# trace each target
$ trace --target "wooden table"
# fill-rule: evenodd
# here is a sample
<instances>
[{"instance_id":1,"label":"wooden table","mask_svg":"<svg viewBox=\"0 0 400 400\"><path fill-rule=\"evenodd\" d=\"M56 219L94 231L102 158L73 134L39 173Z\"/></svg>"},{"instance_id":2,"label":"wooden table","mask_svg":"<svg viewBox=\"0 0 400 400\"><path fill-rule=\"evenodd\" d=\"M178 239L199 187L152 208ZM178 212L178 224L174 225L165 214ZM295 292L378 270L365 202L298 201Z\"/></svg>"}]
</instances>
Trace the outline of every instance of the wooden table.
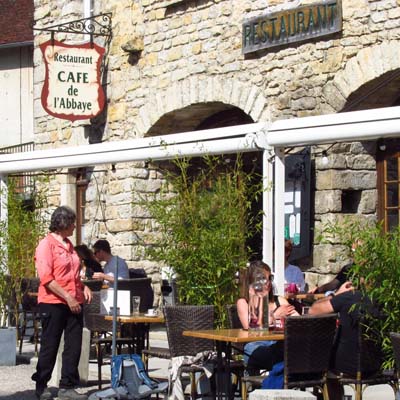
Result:
<instances>
[{"instance_id":1,"label":"wooden table","mask_svg":"<svg viewBox=\"0 0 400 400\"><path fill-rule=\"evenodd\" d=\"M236 343L244 343L256 341L273 340L284 340L284 334L282 329L278 330L274 329L268 331L264 330L255 330L233 329L216 329L214 330L205 330L187 331L183 331L183 336L187 336L205 339L213 340L217 342Z\"/></svg>"},{"instance_id":2,"label":"wooden table","mask_svg":"<svg viewBox=\"0 0 400 400\"><path fill-rule=\"evenodd\" d=\"M299 293L295 294L286 294L285 297L289 299L304 300L312 302L325 297L325 294L321 293L315 293L317 294L311 293Z\"/></svg>"},{"instance_id":3,"label":"wooden table","mask_svg":"<svg viewBox=\"0 0 400 400\"><path fill-rule=\"evenodd\" d=\"M149 345L149 332L151 324L160 323L164 323L165 321L163 315L149 316L145 314L141 313L137 315L123 316L117 316L117 322L129 326L129 330L134 344L134 352L140 355L144 348L148 349ZM103 317L107 320L113 320L113 315L106 315Z\"/></svg>"},{"instance_id":4,"label":"wooden table","mask_svg":"<svg viewBox=\"0 0 400 400\"><path fill-rule=\"evenodd\" d=\"M231 358L232 343L244 343L256 341L273 340L284 340L284 333L282 329L261 330L225 329L217 329L213 330L183 331L183 336L187 336L204 339L215 340L217 351L217 395L218 399L222 399L225 393L226 399L231 399L232 397L230 360ZM225 352L225 358L223 355Z\"/></svg>"},{"instance_id":5,"label":"wooden table","mask_svg":"<svg viewBox=\"0 0 400 400\"><path fill-rule=\"evenodd\" d=\"M123 316L117 316L117 321L121 323L133 324L140 323L145 323L149 324L156 323L164 323L165 321L163 315L149 316L145 314L141 313L137 315ZM111 315L106 315L104 319L113 321L113 316Z\"/></svg>"}]
</instances>

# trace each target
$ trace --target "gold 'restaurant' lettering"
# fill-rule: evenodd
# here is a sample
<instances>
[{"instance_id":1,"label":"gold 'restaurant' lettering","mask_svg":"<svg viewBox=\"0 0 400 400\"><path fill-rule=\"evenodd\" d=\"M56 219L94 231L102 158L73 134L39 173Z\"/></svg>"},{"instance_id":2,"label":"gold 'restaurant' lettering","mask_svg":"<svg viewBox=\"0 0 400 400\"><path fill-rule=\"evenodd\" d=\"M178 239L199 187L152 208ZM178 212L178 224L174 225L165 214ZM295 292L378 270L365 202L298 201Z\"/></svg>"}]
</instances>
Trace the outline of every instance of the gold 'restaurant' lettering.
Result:
<instances>
[{"instance_id":1,"label":"gold 'restaurant' lettering","mask_svg":"<svg viewBox=\"0 0 400 400\"><path fill-rule=\"evenodd\" d=\"M325 2L269 14L246 21L243 25L243 54L260 49L287 44L333 33L341 30L341 5L340 0L329 0Z\"/></svg>"}]
</instances>

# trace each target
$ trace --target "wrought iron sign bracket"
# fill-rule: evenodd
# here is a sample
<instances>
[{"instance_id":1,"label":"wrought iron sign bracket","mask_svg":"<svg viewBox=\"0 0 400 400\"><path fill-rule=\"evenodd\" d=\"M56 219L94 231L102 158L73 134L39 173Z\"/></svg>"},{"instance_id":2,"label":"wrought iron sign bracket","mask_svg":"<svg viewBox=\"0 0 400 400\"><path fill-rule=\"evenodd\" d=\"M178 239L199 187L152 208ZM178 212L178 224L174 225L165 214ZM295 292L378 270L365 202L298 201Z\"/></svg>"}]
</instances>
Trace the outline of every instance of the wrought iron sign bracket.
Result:
<instances>
[{"instance_id":1,"label":"wrought iron sign bracket","mask_svg":"<svg viewBox=\"0 0 400 400\"><path fill-rule=\"evenodd\" d=\"M68 33L77 34L90 35L90 42L93 43L93 37L96 36L111 37L112 33L111 22L111 13L104 13L89 17L72 21L62 24L41 28L33 27L34 30L47 32L51 32L51 39L54 40L54 33Z\"/></svg>"}]
</instances>

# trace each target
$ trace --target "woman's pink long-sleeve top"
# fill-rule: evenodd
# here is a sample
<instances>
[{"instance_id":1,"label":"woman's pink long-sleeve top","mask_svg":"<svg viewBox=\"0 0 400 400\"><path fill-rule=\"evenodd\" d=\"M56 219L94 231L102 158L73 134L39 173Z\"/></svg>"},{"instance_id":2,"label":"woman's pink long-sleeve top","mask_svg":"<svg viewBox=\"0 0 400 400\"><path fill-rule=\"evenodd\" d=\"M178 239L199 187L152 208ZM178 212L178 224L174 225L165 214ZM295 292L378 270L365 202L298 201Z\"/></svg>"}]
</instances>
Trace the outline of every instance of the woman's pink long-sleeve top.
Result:
<instances>
[{"instance_id":1,"label":"woman's pink long-sleeve top","mask_svg":"<svg viewBox=\"0 0 400 400\"><path fill-rule=\"evenodd\" d=\"M84 304L83 285L80 279L80 260L70 240L65 238L65 246L49 233L45 238L40 241L36 249L35 256L35 264L40 280L40 284L38 292L38 303L48 303L52 304L59 303L68 304L65 300L48 289L44 286L54 280L65 290L74 297L80 304Z\"/></svg>"}]
</instances>

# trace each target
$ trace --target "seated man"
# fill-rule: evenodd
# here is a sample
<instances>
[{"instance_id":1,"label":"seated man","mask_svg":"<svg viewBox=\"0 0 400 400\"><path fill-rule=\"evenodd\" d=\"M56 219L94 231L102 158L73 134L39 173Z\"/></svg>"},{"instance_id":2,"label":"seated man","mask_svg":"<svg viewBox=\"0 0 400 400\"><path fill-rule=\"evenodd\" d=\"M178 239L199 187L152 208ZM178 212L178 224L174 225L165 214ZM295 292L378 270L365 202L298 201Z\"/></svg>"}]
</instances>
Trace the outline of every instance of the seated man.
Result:
<instances>
[{"instance_id":1,"label":"seated man","mask_svg":"<svg viewBox=\"0 0 400 400\"><path fill-rule=\"evenodd\" d=\"M342 268L336 276L330 281L309 291L311 293L324 293L331 294L328 292L334 292L339 289L341 285L342 285L346 282L348 278L348 274L353 264L349 263L342 267Z\"/></svg>"},{"instance_id":2,"label":"seated man","mask_svg":"<svg viewBox=\"0 0 400 400\"><path fill-rule=\"evenodd\" d=\"M357 365L356 358L358 346L358 336L360 325L359 323L361 315L366 313L378 317L379 313L368 297L362 294L361 291L355 289L350 281L346 281L335 293L315 302L309 310L309 314L316 315L335 312L339 314L339 326L337 335L335 341L335 352L331 361L331 371L337 374L346 374L351 376L355 376L357 369ZM342 399L344 394L342 386L338 383L336 379L328 379L328 384L329 398L334 399ZM377 360L377 368L379 368L380 360ZM375 372L373 371L364 371L367 372Z\"/></svg>"},{"instance_id":3,"label":"seated man","mask_svg":"<svg viewBox=\"0 0 400 400\"><path fill-rule=\"evenodd\" d=\"M341 268L337 275L330 281L320 286L316 286L316 287L309 291L309 293L324 293L331 294L328 292L335 292L342 285L349 280L349 273L353 265L352 261ZM361 240L356 240L352 245L352 252L355 252L357 248L361 243Z\"/></svg>"},{"instance_id":4,"label":"seated man","mask_svg":"<svg viewBox=\"0 0 400 400\"><path fill-rule=\"evenodd\" d=\"M114 278L116 274L117 265L118 263L118 279L129 279L129 269L127 264L125 260L117 256L112 255L110 245L107 240L99 240L94 243L93 250L94 254L99 261L105 261L106 263L104 266L104 272L96 272L92 275L94 279L101 279L105 280L109 282L114 282Z\"/></svg>"},{"instance_id":5,"label":"seated man","mask_svg":"<svg viewBox=\"0 0 400 400\"><path fill-rule=\"evenodd\" d=\"M292 244L291 240L285 240L285 283L293 283L297 285L300 291L304 291L305 287L305 283L304 274L298 266L293 265L289 263L289 258L292 251L293 244Z\"/></svg>"}]
</instances>

